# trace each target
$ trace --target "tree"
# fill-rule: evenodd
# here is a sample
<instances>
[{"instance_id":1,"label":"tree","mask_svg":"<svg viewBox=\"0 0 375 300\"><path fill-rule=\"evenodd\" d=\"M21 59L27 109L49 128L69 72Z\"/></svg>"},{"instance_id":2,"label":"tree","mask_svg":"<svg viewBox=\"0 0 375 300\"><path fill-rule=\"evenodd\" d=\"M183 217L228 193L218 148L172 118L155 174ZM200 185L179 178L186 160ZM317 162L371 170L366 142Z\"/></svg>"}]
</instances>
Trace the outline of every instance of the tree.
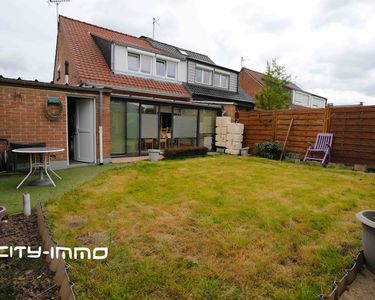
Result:
<instances>
[{"instance_id":1,"label":"tree","mask_svg":"<svg viewBox=\"0 0 375 300\"><path fill-rule=\"evenodd\" d=\"M290 75L286 74L285 66L281 65L278 65L277 60L274 58L270 64L267 60L267 68L266 72L264 76L264 80L265 84L261 92L256 95L256 107L262 109L268 110L288 108L291 102L291 93L287 91L286 86L290 81Z\"/></svg>"}]
</instances>

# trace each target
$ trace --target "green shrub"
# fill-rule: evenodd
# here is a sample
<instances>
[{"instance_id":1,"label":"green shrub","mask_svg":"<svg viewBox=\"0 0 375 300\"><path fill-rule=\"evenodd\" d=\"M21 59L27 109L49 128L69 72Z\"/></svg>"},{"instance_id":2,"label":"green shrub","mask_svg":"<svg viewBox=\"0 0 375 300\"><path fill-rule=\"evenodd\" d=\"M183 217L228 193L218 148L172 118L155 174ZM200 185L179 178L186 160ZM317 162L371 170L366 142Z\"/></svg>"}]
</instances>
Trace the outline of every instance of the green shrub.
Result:
<instances>
[{"instance_id":1,"label":"green shrub","mask_svg":"<svg viewBox=\"0 0 375 300\"><path fill-rule=\"evenodd\" d=\"M270 141L260 143L256 145L255 154L256 156L275 160L280 158L281 153L282 151L282 147L279 143Z\"/></svg>"},{"instance_id":2,"label":"green shrub","mask_svg":"<svg viewBox=\"0 0 375 300\"><path fill-rule=\"evenodd\" d=\"M186 157L197 156L203 156L207 154L208 150L208 148L201 146L197 146L199 147L186 147L176 148L166 149L164 152L164 158L167 159L174 159Z\"/></svg>"}]
</instances>

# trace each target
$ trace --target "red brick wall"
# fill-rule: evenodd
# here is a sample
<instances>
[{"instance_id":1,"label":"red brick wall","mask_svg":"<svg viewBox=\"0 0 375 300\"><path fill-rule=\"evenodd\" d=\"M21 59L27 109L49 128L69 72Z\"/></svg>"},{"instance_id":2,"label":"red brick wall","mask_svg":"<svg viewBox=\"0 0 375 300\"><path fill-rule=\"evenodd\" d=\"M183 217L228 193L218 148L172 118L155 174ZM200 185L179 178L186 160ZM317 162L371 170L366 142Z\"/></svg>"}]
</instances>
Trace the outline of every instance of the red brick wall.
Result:
<instances>
[{"instance_id":1,"label":"red brick wall","mask_svg":"<svg viewBox=\"0 0 375 300\"><path fill-rule=\"evenodd\" d=\"M231 122L235 122L236 116L236 107L234 105L230 105L226 104L223 106L225 111L225 116L227 116L231 117Z\"/></svg>"},{"instance_id":2,"label":"red brick wall","mask_svg":"<svg viewBox=\"0 0 375 300\"><path fill-rule=\"evenodd\" d=\"M254 101L256 98L256 94L260 92L262 89L262 85L257 81L250 75L242 69L239 75L239 84L242 89L250 96L253 97Z\"/></svg>"},{"instance_id":3,"label":"red brick wall","mask_svg":"<svg viewBox=\"0 0 375 300\"><path fill-rule=\"evenodd\" d=\"M78 75L77 69L71 57L67 40L66 39L63 30L59 29L56 52L55 60L55 64L53 80L56 83L61 83L61 84L65 83L65 61L69 61L69 84L76 85L80 83L80 79ZM60 64L60 77L58 81L58 67Z\"/></svg>"},{"instance_id":4,"label":"red brick wall","mask_svg":"<svg viewBox=\"0 0 375 300\"><path fill-rule=\"evenodd\" d=\"M56 147L67 148L66 139L66 117L65 94L58 91L47 91L31 88L25 88L10 86L0 86L0 136L6 138L11 142L46 142L48 147ZM44 106L47 100L47 96L59 97L62 101L64 108L63 114L61 118L54 122L48 120L44 113ZM66 152L56 154L56 160L66 160Z\"/></svg>"},{"instance_id":5,"label":"red brick wall","mask_svg":"<svg viewBox=\"0 0 375 300\"><path fill-rule=\"evenodd\" d=\"M46 142L48 147L60 147L65 149L65 151L56 155L56 160L67 160L66 100L68 96L80 97L81 94L70 91L63 91L30 87L7 85L0 85L0 137L6 138L11 142ZM103 146L104 158L110 158L110 98L108 94L103 96ZM63 108L63 114L59 120L55 121L50 121L45 115L45 106L48 96L58 97L62 100ZM97 157L99 157L99 136L98 132L99 120L99 96L95 93L84 92L84 95L92 95L96 100L96 122L97 128L96 132L97 150Z\"/></svg>"}]
</instances>

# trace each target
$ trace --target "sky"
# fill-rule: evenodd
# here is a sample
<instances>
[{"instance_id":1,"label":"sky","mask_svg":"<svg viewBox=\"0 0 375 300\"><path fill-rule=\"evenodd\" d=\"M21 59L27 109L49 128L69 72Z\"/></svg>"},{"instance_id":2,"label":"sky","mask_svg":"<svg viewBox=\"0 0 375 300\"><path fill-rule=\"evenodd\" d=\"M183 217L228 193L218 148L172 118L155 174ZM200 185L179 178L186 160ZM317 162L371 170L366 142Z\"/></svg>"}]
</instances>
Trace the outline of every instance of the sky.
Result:
<instances>
[{"instance_id":1,"label":"sky","mask_svg":"<svg viewBox=\"0 0 375 300\"><path fill-rule=\"evenodd\" d=\"M115 0L72 0L59 6L59 13L69 17L137 36L152 36L152 17L158 18L155 39L194 51L206 54L217 64L237 70L241 69L241 56L245 59L243 66L264 73L267 60L277 59L291 75L291 80L305 90L328 98L328 102L338 105L347 104L375 104L375 0L313 0L309 1L279 0L239 0L233 1L223 0L161 0L157 1L139 0L135 1ZM0 74L6 77L52 81L57 29L56 8L45 0L1 0L0 9Z\"/></svg>"}]
</instances>

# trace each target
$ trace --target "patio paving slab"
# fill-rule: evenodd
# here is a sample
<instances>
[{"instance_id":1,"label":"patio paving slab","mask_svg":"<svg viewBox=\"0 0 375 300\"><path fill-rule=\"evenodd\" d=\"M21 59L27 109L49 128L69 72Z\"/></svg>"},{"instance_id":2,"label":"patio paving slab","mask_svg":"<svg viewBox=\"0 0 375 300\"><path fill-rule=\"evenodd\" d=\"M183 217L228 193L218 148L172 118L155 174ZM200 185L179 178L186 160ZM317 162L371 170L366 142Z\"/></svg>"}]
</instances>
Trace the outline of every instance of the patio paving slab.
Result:
<instances>
[{"instance_id":1,"label":"patio paving slab","mask_svg":"<svg viewBox=\"0 0 375 300\"><path fill-rule=\"evenodd\" d=\"M375 299L375 274L373 274L365 267L358 275L355 280L349 288L349 290L344 292L340 298L340 300L371 300Z\"/></svg>"}]
</instances>

